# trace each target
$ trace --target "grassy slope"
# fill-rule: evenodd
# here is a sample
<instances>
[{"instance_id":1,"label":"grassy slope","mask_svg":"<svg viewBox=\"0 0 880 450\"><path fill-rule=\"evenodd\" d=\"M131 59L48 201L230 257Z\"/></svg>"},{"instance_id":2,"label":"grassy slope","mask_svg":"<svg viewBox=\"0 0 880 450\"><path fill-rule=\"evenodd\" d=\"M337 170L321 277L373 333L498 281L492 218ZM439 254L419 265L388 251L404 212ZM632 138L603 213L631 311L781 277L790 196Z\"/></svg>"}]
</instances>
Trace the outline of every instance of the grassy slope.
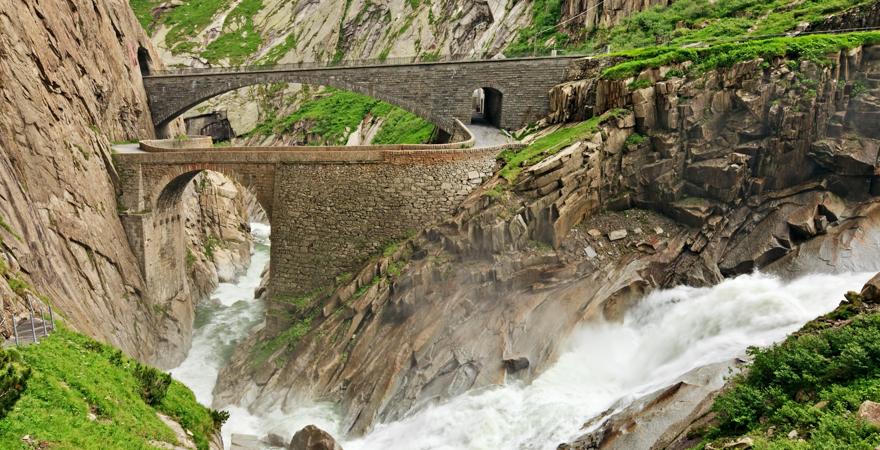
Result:
<instances>
[{"instance_id":1,"label":"grassy slope","mask_svg":"<svg viewBox=\"0 0 880 450\"><path fill-rule=\"evenodd\" d=\"M746 372L733 378L733 387L717 399L713 407L719 417L714 427L706 431L706 438L701 447L711 442L716 449L738 436L747 435L753 439L757 449L873 449L880 445L880 430L858 419L855 413L864 400L880 401L880 312L866 312L857 293L849 293L846 301L835 311L810 323L782 343L766 349L749 349L755 359ZM796 430L798 438L787 438L791 430Z\"/></svg>"},{"instance_id":2,"label":"grassy slope","mask_svg":"<svg viewBox=\"0 0 880 450\"><path fill-rule=\"evenodd\" d=\"M506 150L499 155L500 159L505 163L500 172L501 176L510 182L514 182L524 167L529 167L554 154L577 141L585 138L598 131L598 126L607 120L619 116L622 110L613 110L601 115L576 124L565 126L537 139L527 147L519 150Z\"/></svg>"},{"instance_id":3,"label":"grassy slope","mask_svg":"<svg viewBox=\"0 0 880 450\"><path fill-rule=\"evenodd\" d=\"M536 0L533 10L533 25L519 31L518 38L507 47L506 53L510 55L525 53L545 53L553 49L583 52L605 51L607 45L614 51L667 45L676 46L697 43L715 43L733 39L781 34L793 30L801 23L818 23L829 15L840 12L852 7L868 4L874 0L679 0L666 7L656 7L631 15L619 24L608 28L589 29L567 26L562 27L563 33L551 26L560 20L560 11L557 0Z\"/></svg>"},{"instance_id":4,"label":"grassy slope","mask_svg":"<svg viewBox=\"0 0 880 450\"><path fill-rule=\"evenodd\" d=\"M255 135L263 135L282 134L290 131L295 123L302 121L313 121L314 125L310 128L310 132L322 136L322 141L315 144L344 144L349 135L368 114L386 119L375 140L377 144L399 143L404 144L414 144L427 142L435 130L433 125L414 115L401 109L372 98L348 91L326 89L324 95L305 101L297 111L284 117L274 117L260 124L248 134Z\"/></svg>"},{"instance_id":5,"label":"grassy slope","mask_svg":"<svg viewBox=\"0 0 880 450\"><path fill-rule=\"evenodd\" d=\"M148 445L149 440L176 442L175 434L155 415L158 411L174 418L191 433L200 449L205 449L214 427L210 410L197 403L191 391L178 382L172 382L164 399L156 406L148 405L141 397L138 381L132 373L135 362L121 354L118 350L71 331L61 329L37 345L28 346L20 350L23 362L33 371L22 396L7 416L0 420L0 449L29 449L22 437L29 434L35 442L44 442L53 449L139 449L154 448ZM90 420L88 416L91 411L97 420Z\"/></svg>"}]
</instances>

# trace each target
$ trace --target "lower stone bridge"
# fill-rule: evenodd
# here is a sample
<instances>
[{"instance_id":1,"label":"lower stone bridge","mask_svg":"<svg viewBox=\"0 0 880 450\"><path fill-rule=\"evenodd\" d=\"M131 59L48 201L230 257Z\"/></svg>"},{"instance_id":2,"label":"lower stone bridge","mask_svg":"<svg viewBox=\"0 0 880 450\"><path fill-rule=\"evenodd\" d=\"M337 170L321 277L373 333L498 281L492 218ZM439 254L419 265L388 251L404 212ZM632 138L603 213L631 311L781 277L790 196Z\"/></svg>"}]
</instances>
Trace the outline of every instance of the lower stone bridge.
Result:
<instances>
[{"instance_id":1,"label":"lower stone bridge","mask_svg":"<svg viewBox=\"0 0 880 450\"><path fill-rule=\"evenodd\" d=\"M452 134L455 119L469 123L473 110L473 93L479 89L483 89L485 120L494 126L509 129L518 128L547 115L549 106L548 93L551 88L565 79L567 67L577 56L561 56L486 60L399 63L395 64L379 61L341 67L337 66L323 67L284 66L171 70L150 73L147 61L142 61L143 79L154 123L160 132L172 120L198 104L217 95L251 85L282 82L329 86L359 93L393 104L433 122L442 130Z\"/></svg>"},{"instance_id":2,"label":"lower stone bridge","mask_svg":"<svg viewBox=\"0 0 880 450\"><path fill-rule=\"evenodd\" d=\"M114 154L114 158L121 185L120 214L131 246L139 260L149 290L160 298L169 298L186 284L186 249L180 199L188 183L202 170L222 173L252 191L266 212L272 226L269 289L271 296L299 295L332 283L335 275L357 269L366 259L387 245L450 213L493 169L500 147L468 148L474 139L459 144L345 147L303 147L211 148L210 138L195 138L182 142L173 140L141 142L141 148L146 151Z\"/></svg>"}]
</instances>

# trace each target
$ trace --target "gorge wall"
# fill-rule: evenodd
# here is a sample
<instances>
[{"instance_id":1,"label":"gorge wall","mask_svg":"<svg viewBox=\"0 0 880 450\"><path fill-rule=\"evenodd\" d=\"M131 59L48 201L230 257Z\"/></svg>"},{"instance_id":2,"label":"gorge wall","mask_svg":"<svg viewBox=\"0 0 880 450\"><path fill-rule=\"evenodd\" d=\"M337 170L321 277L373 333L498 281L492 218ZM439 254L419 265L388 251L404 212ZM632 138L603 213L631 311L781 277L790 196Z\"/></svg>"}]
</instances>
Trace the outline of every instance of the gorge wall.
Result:
<instances>
[{"instance_id":1,"label":"gorge wall","mask_svg":"<svg viewBox=\"0 0 880 450\"><path fill-rule=\"evenodd\" d=\"M0 22L4 31L0 37L0 145L2 149L0 209L6 224L2 249L11 271L29 282L32 291L45 295L71 326L111 343L142 360L160 362L168 347L163 329L164 319L153 312L154 303L144 295L144 284L116 213L115 173L110 158L110 141L152 135L152 127L135 54L140 47L152 52L152 46L124 1L8 1L0 4ZM4 301L19 302L15 297L4 297Z\"/></svg>"},{"instance_id":2,"label":"gorge wall","mask_svg":"<svg viewBox=\"0 0 880 450\"><path fill-rule=\"evenodd\" d=\"M3 333L8 333L11 314L24 312L29 298L37 309L41 302L51 304L68 326L118 347L139 360L165 367L174 366L189 348L193 303L189 289L178 289L151 296L117 214L118 175L112 159L111 142L150 137L154 134L138 64L138 51L146 52L155 66L161 67L160 59L125 1L14 1L0 3L0 107L0 212L3 220L2 243L4 283L0 286L5 314Z\"/></svg>"}]
</instances>

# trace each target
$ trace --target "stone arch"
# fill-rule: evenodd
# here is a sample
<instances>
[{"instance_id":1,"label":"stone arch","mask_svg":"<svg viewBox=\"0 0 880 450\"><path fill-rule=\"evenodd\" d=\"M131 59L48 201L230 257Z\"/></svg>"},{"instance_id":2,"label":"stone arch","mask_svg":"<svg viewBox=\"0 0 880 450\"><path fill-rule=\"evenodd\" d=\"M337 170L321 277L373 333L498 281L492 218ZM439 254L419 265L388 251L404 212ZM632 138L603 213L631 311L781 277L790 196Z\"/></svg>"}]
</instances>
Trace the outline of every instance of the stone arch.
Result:
<instances>
[{"instance_id":1,"label":"stone arch","mask_svg":"<svg viewBox=\"0 0 880 450\"><path fill-rule=\"evenodd\" d=\"M341 77L309 75L297 76L297 71L273 76L261 76L254 74L250 74L236 78L224 83L207 83L203 86L190 88L191 96L177 98L178 104L161 111L154 111L154 120L157 128L163 127L189 110L205 101L228 92L255 85L275 83L295 83L313 86L325 86L357 93L391 104L416 115L434 124L442 130L450 133L454 131L453 120L445 119L433 113L430 108L423 104L403 98L361 83L350 82Z\"/></svg>"},{"instance_id":2,"label":"stone arch","mask_svg":"<svg viewBox=\"0 0 880 450\"><path fill-rule=\"evenodd\" d=\"M142 76L146 76L150 74L150 70L151 58L147 49L142 46L138 46L137 55L138 64Z\"/></svg>"},{"instance_id":3,"label":"stone arch","mask_svg":"<svg viewBox=\"0 0 880 450\"><path fill-rule=\"evenodd\" d=\"M227 167L223 165L203 164L205 165L188 165L174 166L167 172L150 183L153 187L151 192L147 192L146 203L152 211L161 213L172 209L178 205L187 186L200 172L209 171L219 173L234 181L240 186L250 191L264 211L271 224L272 214L272 192L266 192L266 189L252 182L253 177L244 176L234 168Z\"/></svg>"},{"instance_id":4,"label":"stone arch","mask_svg":"<svg viewBox=\"0 0 880 450\"><path fill-rule=\"evenodd\" d=\"M471 123L481 123L493 126L497 128L501 128L502 118L503 94L499 89L492 87L481 87L474 90L472 97L473 106L471 119Z\"/></svg>"}]
</instances>

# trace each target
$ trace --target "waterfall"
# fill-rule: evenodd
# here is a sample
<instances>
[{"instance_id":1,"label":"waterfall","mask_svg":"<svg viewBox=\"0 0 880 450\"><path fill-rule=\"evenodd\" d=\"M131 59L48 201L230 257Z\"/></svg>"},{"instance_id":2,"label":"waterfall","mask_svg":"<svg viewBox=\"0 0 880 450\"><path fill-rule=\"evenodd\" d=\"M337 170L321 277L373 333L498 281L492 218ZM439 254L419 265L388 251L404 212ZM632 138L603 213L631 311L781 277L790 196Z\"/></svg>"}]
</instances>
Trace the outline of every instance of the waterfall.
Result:
<instances>
[{"instance_id":1,"label":"waterfall","mask_svg":"<svg viewBox=\"0 0 880 450\"><path fill-rule=\"evenodd\" d=\"M747 346L765 346L780 340L810 320L833 309L848 290L859 290L872 274L808 275L788 281L756 272L724 281L717 286L705 288L680 287L653 292L627 313L621 323L596 322L585 324L569 338L559 360L530 384L511 383L462 395L418 411L400 421L377 425L369 434L354 440L339 439L346 450L406 449L410 450L513 449L551 449L582 434L581 425L602 412L669 385L690 370L743 355ZM268 255L268 229L255 227L257 241L250 269L236 284L222 283L211 297L216 301L198 308L192 350L182 364L171 373L193 389L199 401L210 406L218 371L227 360L235 344L262 318L263 305L252 297ZM262 436L272 431L288 439L297 429L312 423L342 438L332 405L305 405L292 412L273 411L254 415L240 407L229 408L232 417L224 427L224 440L228 447L231 432Z\"/></svg>"}]
</instances>

